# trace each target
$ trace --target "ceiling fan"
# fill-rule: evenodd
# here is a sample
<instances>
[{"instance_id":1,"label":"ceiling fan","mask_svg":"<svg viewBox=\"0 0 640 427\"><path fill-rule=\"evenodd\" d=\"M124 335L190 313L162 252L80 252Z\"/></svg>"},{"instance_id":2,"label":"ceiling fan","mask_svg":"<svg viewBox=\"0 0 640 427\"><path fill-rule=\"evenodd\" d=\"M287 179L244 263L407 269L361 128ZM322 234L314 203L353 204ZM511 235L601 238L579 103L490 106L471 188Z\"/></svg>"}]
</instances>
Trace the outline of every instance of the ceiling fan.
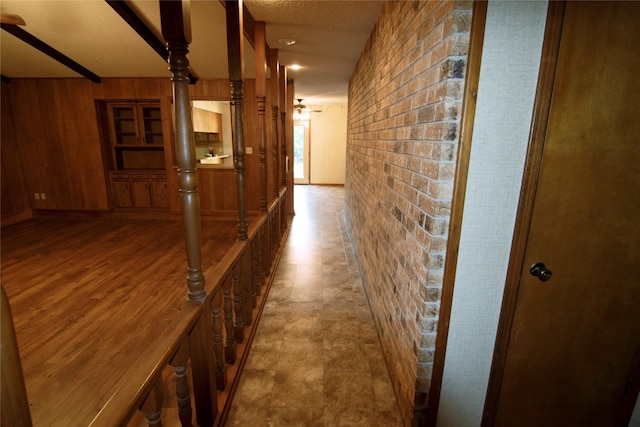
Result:
<instances>
[{"instance_id":1,"label":"ceiling fan","mask_svg":"<svg viewBox=\"0 0 640 427\"><path fill-rule=\"evenodd\" d=\"M306 105L302 104L303 99L297 99L298 103L294 105L294 112L302 113L305 112L322 112L322 110L314 110L310 108L307 108Z\"/></svg>"}]
</instances>

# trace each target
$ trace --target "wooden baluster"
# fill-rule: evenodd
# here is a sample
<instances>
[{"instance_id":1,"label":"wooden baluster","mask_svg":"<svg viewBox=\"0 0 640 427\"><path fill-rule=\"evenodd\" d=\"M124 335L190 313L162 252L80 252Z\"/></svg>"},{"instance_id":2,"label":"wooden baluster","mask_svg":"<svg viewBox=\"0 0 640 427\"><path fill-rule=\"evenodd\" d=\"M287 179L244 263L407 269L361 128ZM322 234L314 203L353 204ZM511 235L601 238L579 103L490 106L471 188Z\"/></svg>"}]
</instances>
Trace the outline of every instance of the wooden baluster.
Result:
<instances>
[{"instance_id":1,"label":"wooden baluster","mask_svg":"<svg viewBox=\"0 0 640 427\"><path fill-rule=\"evenodd\" d=\"M278 229L277 224L278 221L277 216L279 209L279 198L277 198L272 211L270 212L271 232L271 262L273 265L277 251L279 239Z\"/></svg>"},{"instance_id":2,"label":"wooden baluster","mask_svg":"<svg viewBox=\"0 0 640 427\"><path fill-rule=\"evenodd\" d=\"M248 242L241 258L241 264L242 301L243 326L251 326L253 322L253 308L255 305L255 300L253 288L252 268L251 247L251 242Z\"/></svg>"},{"instance_id":3,"label":"wooden baluster","mask_svg":"<svg viewBox=\"0 0 640 427\"><path fill-rule=\"evenodd\" d=\"M268 216L267 212L267 218L265 218L265 221L260 228L260 236L261 236L259 252L260 258L260 266L261 276L264 278L270 275L270 265L268 253L269 253L269 233L268 229L269 225Z\"/></svg>"},{"instance_id":4,"label":"wooden baluster","mask_svg":"<svg viewBox=\"0 0 640 427\"><path fill-rule=\"evenodd\" d=\"M225 329L226 333L225 354L225 361L230 364L234 364L236 359L236 345L235 336L233 328L233 308L231 296L232 284L232 277L228 275L223 284L224 316Z\"/></svg>"},{"instance_id":5,"label":"wooden baluster","mask_svg":"<svg viewBox=\"0 0 640 427\"><path fill-rule=\"evenodd\" d=\"M163 389L162 378L160 375L156 383L143 403L140 407L140 410L144 413L148 425L155 427L162 427L162 417Z\"/></svg>"},{"instance_id":6,"label":"wooden baluster","mask_svg":"<svg viewBox=\"0 0 640 427\"><path fill-rule=\"evenodd\" d=\"M243 133L243 101L244 57L244 43L243 28L241 16L241 7L242 3L238 0L225 0L229 78L231 83L232 111L232 117L234 129L234 161L236 173L238 216L238 240L248 240L248 226L246 210L245 158L245 151Z\"/></svg>"},{"instance_id":7,"label":"wooden baluster","mask_svg":"<svg viewBox=\"0 0 640 427\"><path fill-rule=\"evenodd\" d=\"M189 95L189 62L187 58L189 44L191 39L189 2L175 1L159 1L162 34L165 39L169 53L169 68L172 74L174 105L175 133L175 150L181 200L182 217L184 222L187 259L187 297L190 302L207 306L207 296L202 265L200 208L194 136ZM210 342L211 330L206 308L200 320L196 324L190 335L191 360L193 371L194 397L198 425L213 425L217 412L217 403L214 372L213 353Z\"/></svg>"},{"instance_id":8,"label":"wooden baluster","mask_svg":"<svg viewBox=\"0 0 640 427\"><path fill-rule=\"evenodd\" d=\"M235 320L234 325L235 341L242 344L244 337L243 303L242 270L242 260L245 254L243 254L233 268L233 287L234 309Z\"/></svg>"},{"instance_id":9,"label":"wooden baluster","mask_svg":"<svg viewBox=\"0 0 640 427\"><path fill-rule=\"evenodd\" d=\"M287 226L287 215L286 211L287 201L287 191L285 186L285 190L282 194L281 201L281 236L283 236L286 230Z\"/></svg>"},{"instance_id":10,"label":"wooden baluster","mask_svg":"<svg viewBox=\"0 0 640 427\"><path fill-rule=\"evenodd\" d=\"M260 248L261 246L261 234L259 229L256 233L252 242L251 252L252 264L253 293L253 308L257 308L257 300L261 293L261 289L262 281L264 276L261 270Z\"/></svg>"},{"instance_id":11,"label":"wooden baluster","mask_svg":"<svg viewBox=\"0 0 640 427\"><path fill-rule=\"evenodd\" d=\"M171 362L174 372L176 383L176 397L179 414L179 417L182 427L192 427L192 412L190 394L190 389L187 377L187 363L189 356L189 350L188 341L185 340Z\"/></svg>"},{"instance_id":12,"label":"wooden baluster","mask_svg":"<svg viewBox=\"0 0 640 427\"><path fill-rule=\"evenodd\" d=\"M221 316L222 308L222 293L219 289L213 296L210 307L212 323L212 342L215 358L215 371L216 383L218 390L223 391L225 388L227 383L226 368L224 361L222 336L222 320Z\"/></svg>"}]
</instances>

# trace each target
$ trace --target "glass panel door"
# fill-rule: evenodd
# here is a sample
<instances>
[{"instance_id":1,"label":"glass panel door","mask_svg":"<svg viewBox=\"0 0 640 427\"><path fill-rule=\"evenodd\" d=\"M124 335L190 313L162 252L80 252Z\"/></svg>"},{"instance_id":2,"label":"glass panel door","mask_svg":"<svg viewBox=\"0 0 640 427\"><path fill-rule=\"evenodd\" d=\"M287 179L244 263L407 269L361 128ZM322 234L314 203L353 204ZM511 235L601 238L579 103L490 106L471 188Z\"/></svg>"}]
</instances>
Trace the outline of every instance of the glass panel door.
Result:
<instances>
[{"instance_id":1,"label":"glass panel door","mask_svg":"<svg viewBox=\"0 0 640 427\"><path fill-rule=\"evenodd\" d=\"M294 124L293 159L293 166L294 184L309 184L309 121L296 121Z\"/></svg>"},{"instance_id":2,"label":"glass panel door","mask_svg":"<svg viewBox=\"0 0 640 427\"><path fill-rule=\"evenodd\" d=\"M126 107L115 107L112 109L113 115L115 135L115 143L121 145L137 145L137 136L135 116L135 111L133 107L128 106Z\"/></svg>"},{"instance_id":3,"label":"glass panel door","mask_svg":"<svg viewBox=\"0 0 640 427\"><path fill-rule=\"evenodd\" d=\"M163 145L162 122L161 111L159 107L148 107L145 106L141 107L143 119L144 139L144 143L148 145Z\"/></svg>"}]
</instances>

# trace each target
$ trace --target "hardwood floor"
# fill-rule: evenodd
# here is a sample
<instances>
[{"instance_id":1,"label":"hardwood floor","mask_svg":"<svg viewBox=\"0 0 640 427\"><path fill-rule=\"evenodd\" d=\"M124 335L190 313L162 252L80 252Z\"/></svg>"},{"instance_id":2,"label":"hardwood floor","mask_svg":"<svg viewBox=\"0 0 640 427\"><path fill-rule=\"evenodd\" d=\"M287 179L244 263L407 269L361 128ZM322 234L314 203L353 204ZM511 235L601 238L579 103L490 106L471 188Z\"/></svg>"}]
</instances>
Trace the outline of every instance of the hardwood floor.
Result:
<instances>
[{"instance_id":1,"label":"hardwood floor","mask_svg":"<svg viewBox=\"0 0 640 427\"><path fill-rule=\"evenodd\" d=\"M181 221L161 220L79 220L47 219L29 221L2 229L1 254L2 285L6 290L13 314L34 426L58 426L87 425L109 396L121 377L137 360L152 338L164 329L183 305L186 297L186 262L183 227ZM204 221L202 228L202 248L205 276L224 255L236 238L236 221Z\"/></svg>"}]
</instances>

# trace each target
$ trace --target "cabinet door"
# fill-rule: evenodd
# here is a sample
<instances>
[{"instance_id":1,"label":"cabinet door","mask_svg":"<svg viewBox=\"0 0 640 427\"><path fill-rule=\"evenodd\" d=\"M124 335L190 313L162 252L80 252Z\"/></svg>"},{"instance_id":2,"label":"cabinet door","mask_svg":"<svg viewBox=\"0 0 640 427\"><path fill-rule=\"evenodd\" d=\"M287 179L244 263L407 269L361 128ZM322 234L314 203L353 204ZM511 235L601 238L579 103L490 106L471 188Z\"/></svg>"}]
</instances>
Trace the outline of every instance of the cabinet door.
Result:
<instances>
[{"instance_id":1,"label":"cabinet door","mask_svg":"<svg viewBox=\"0 0 640 427\"><path fill-rule=\"evenodd\" d=\"M133 178L131 183L133 203L133 207L138 208L149 208L152 206L151 199L151 195L148 180L134 179Z\"/></svg>"},{"instance_id":2,"label":"cabinet door","mask_svg":"<svg viewBox=\"0 0 640 427\"><path fill-rule=\"evenodd\" d=\"M138 129L135 105L115 105L111 107L112 125L112 136L114 145L137 145L139 142Z\"/></svg>"},{"instance_id":3,"label":"cabinet door","mask_svg":"<svg viewBox=\"0 0 640 427\"><path fill-rule=\"evenodd\" d=\"M150 181L153 204L154 208L165 208L169 206L168 202L167 193L167 185L166 181L155 181Z\"/></svg>"},{"instance_id":4,"label":"cabinet door","mask_svg":"<svg viewBox=\"0 0 640 427\"><path fill-rule=\"evenodd\" d=\"M114 207L119 208L128 208L132 207L132 200L129 182L128 180L112 180L112 188Z\"/></svg>"},{"instance_id":5,"label":"cabinet door","mask_svg":"<svg viewBox=\"0 0 640 427\"><path fill-rule=\"evenodd\" d=\"M161 108L157 105L141 105L139 109L140 117L142 141L144 145L149 145L162 146L163 143Z\"/></svg>"}]
</instances>

